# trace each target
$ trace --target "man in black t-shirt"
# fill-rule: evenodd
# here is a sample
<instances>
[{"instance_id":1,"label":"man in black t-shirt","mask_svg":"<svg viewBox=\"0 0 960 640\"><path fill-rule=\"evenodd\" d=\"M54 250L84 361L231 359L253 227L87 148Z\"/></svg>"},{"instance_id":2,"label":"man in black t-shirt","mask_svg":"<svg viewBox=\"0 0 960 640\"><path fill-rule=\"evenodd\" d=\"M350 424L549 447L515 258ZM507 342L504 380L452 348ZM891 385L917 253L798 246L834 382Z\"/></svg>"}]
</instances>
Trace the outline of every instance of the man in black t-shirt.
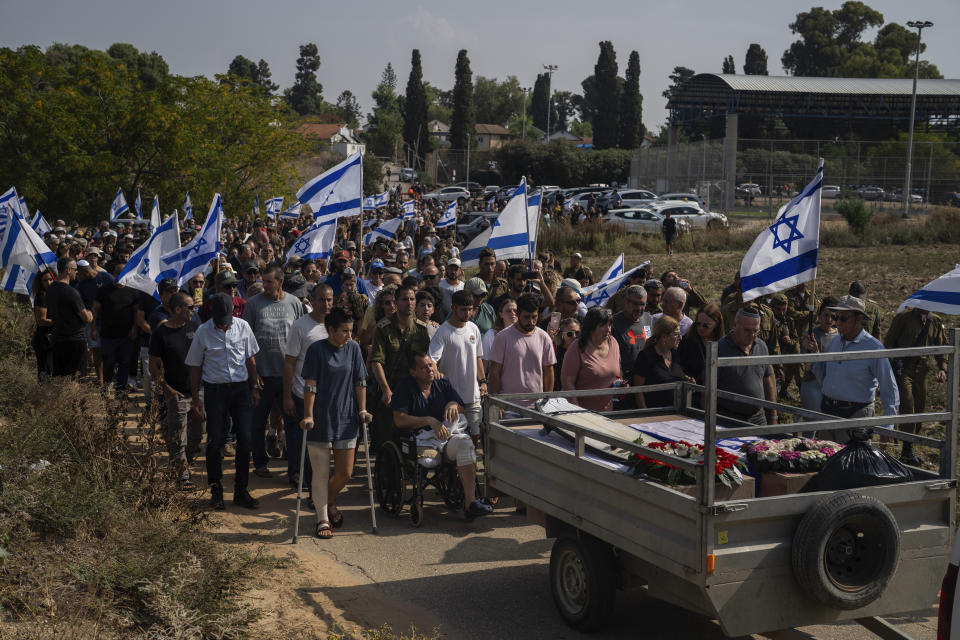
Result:
<instances>
[{"instance_id":1,"label":"man in black t-shirt","mask_svg":"<svg viewBox=\"0 0 960 640\"><path fill-rule=\"evenodd\" d=\"M105 285L98 291L94 304L93 313L97 321L90 334L94 339L100 337L103 366L103 382L110 385L116 375L116 394L123 393L127 386L131 362L133 358L137 330L135 322L135 314L140 292L136 289L114 282Z\"/></svg>"},{"instance_id":2,"label":"man in black t-shirt","mask_svg":"<svg viewBox=\"0 0 960 640\"><path fill-rule=\"evenodd\" d=\"M203 429L203 422L192 409L189 369L185 364L185 359L197 327L195 318L193 297L177 292L168 297L166 305L170 311L170 316L155 327L151 335L149 351L150 371L153 382L162 389L166 410L167 441L171 465L177 469L182 489L193 489L189 469L194 456L199 450Z\"/></svg>"},{"instance_id":3,"label":"man in black t-shirt","mask_svg":"<svg viewBox=\"0 0 960 640\"><path fill-rule=\"evenodd\" d=\"M92 314L84 306L80 295L69 283L76 276L77 270L76 261L65 256L58 261L58 279L49 286L46 293L47 315L53 322L53 374L58 376L75 375L80 372L86 353L85 326L92 321Z\"/></svg>"}]
</instances>

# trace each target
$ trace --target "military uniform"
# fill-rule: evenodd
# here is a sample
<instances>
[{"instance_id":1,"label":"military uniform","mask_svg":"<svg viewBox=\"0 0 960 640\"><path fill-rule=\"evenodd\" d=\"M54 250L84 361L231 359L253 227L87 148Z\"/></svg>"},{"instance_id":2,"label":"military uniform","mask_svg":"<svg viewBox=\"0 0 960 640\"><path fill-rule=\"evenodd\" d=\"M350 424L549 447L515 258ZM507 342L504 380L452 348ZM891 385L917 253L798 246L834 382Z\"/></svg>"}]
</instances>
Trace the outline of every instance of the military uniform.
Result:
<instances>
[{"instance_id":1,"label":"military uniform","mask_svg":"<svg viewBox=\"0 0 960 640\"><path fill-rule=\"evenodd\" d=\"M388 384L392 389L400 378L407 374L414 353L419 352L428 353L430 338L426 323L416 318L412 318L412 323L406 331L401 330L397 314L379 320L375 327L369 364L378 363L382 366ZM393 439L394 427L390 408L382 405L380 390L368 395L368 403L374 407L374 424L373 428L374 450L385 441Z\"/></svg>"},{"instance_id":2,"label":"military uniform","mask_svg":"<svg viewBox=\"0 0 960 640\"><path fill-rule=\"evenodd\" d=\"M909 309L895 315L883 341L885 348L906 348L943 345L948 343L942 319L934 313L925 314L918 309ZM900 398L900 411L905 414L914 413L922 413L926 411L926 379L930 368L929 357L917 357L913 358L891 360L897 381ZM920 424L903 424L902 429L909 433L918 433ZM946 357L938 354L935 358L939 370L946 370ZM905 443L904 448L906 454L911 448ZM929 323L924 333L924 325L929 319Z\"/></svg>"},{"instance_id":3,"label":"military uniform","mask_svg":"<svg viewBox=\"0 0 960 640\"><path fill-rule=\"evenodd\" d=\"M509 290L509 286L505 278L494 277L490 283L485 282L488 292L485 300L489 303L492 303L498 297Z\"/></svg>"},{"instance_id":4,"label":"military uniform","mask_svg":"<svg viewBox=\"0 0 960 640\"><path fill-rule=\"evenodd\" d=\"M651 316L655 314L661 313L663 312L661 304L659 302L652 306L649 302L645 306L645 312L650 314Z\"/></svg>"},{"instance_id":5,"label":"military uniform","mask_svg":"<svg viewBox=\"0 0 960 640\"><path fill-rule=\"evenodd\" d=\"M802 331L798 330L794 320L787 312L783 319L778 319L774 313L775 328L780 352L784 354L793 354L800 353L800 336ZM783 378L777 395L785 396L791 382L795 382L799 392L803 370L802 365L797 364L783 365Z\"/></svg>"},{"instance_id":6,"label":"military uniform","mask_svg":"<svg viewBox=\"0 0 960 640\"><path fill-rule=\"evenodd\" d=\"M692 317L691 310L700 310L706 303L706 299L696 290L692 287L685 289L687 296L686 302L683 311L683 313Z\"/></svg>"},{"instance_id":7,"label":"military uniform","mask_svg":"<svg viewBox=\"0 0 960 640\"><path fill-rule=\"evenodd\" d=\"M805 334L809 328L810 322L810 312L809 308L812 302L815 314L819 305L818 301L813 300L809 291L800 291L798 287L794 287L784 293L787 299L788 305L787 315L792 318L794 324L799 334ZM816 325L816 319L813 324Z\"/></svg>"},{"instance_id":8,"label":"military uniform","mask_svg":"<svg viewBox=\"0 0 960 640\"><path fill-rule=\"evenodd\" d=\"M881 316L879 304L871 299L863 298L865 309L865 313L870 317L870 323L864 323L864 327L871 335L880 340L880 326Z\"/></svg>"}]
</instances>

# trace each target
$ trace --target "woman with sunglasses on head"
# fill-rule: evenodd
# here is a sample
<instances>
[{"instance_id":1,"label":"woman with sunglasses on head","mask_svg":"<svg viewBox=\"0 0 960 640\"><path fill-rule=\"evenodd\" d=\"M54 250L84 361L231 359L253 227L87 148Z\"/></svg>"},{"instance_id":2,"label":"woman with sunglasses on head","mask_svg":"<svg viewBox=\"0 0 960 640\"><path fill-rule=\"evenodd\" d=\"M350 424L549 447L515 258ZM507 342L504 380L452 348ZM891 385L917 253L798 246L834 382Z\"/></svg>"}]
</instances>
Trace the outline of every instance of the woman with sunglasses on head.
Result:
<instances>
[{"instance_id":1,"label":"woman with sunglasses on head","mask_svg":"<svg viewBox=\"0 0 960 640\"><path fill-rule=\"evenodd\" d=\"M828 308L837 304L838 300L835 296L827 296L822 302L819 308L817 319L818 324L813 329L813 336L817 343L819 352L825 352L829 344L838 333L836 322L837 313ZM809 364L807 364L802 378L800 394L802 408L818 411L821 409L822 393L821 387ZM805 352L810 353L811 349L805 349Z\"/></svg>"},{"instance_id":2,"label":"woman with sunglasses on head","mask_svg":"<svg viewBox=\"0 0 960 640\"><path fill-rule=\"evenodd\" d=\"M694 323L681 340L677 352L677 359L685 374L691 377L699 384L703 384L705 373L706 342L717 341L726 334L723 318L720 306L713 301L704 305L698 313Z\"/></svg>"},{"instance_id":3,"label":"woman with sunglasses on head","mask_svg":"<svg viewBox=\"0 0 960 640\"><path fill-rule=\"evenodd\" d=\"M663 315L654 323L652 339L648 339L633 366L634 386L653 385L686 380L693 382L694 378L686 374L678 361L677 352L681 337L678 320L670 316ZM637 393L635 397L638 408L669 406L673 404L674 396L673 389L655 392Z\"/></svg>"},{"instance_id":4,"label":"woman with sunglasses on head","mask_svg":"<svg viewBox=\"0 0 960 640\"><path fill-rule=\"evenodd\" d=\"M578 340L581 334L581 325L579 320L575 317L568 317L560 322L557 332L553 336L556 354L555 375L555 385L554 390L558 391L562 389L561 374L562 366L566 352L570 348L572 344Z\"/></svg>"},{"instance_id":5,"label":"woman with sunglasses on head","mask_svg":"<svg viewBox=\"0 0 960 640\"><path fill-rule=\"evenodd\" d=\"M582 320L582 329L578 340L572 343L565 355L561 369L562 390L576 390L610 388L621 376L619 345L611 333L611 311L600 307L591 307ZM613 396L595 396L575 399L576 403L590 411L607 411L611 409Z\"/></svg>"}]
</instances>

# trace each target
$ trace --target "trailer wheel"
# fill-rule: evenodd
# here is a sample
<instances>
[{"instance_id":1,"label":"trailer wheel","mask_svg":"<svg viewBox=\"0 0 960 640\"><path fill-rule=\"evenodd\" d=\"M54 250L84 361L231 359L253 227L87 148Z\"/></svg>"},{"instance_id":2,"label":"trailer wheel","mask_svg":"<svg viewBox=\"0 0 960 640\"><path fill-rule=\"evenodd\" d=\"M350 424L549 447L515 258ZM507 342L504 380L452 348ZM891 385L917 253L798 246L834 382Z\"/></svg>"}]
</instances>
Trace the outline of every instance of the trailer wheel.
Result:
<instances>
[{"instance_id":1,"label":"trailer wheel","mask_svg":"<svg viewBox=\"0 0 960 640\"><path fill-rule=\"evenodd\" d=\"M792 560L794 575L806 593L823 604L837 609L848 610L862 608L880 597L896 570L899 562L900 536L898 524L889 509L876 498L849 492L844 492L826 498L815 505L802 519L793 537Z\"/></svg>"},{"instance_id":2,"label":"trailer wheel","mask_svg":"<svg viewBox=\"0 0 960 640\"><path fill-rule=\"evenodd\" d=\"M585 631L595 630L607 623L615 598L616 576L612 552L602 544L590 538L561 536L555 542L551 552L550 565L551 590L556 607L567 624L577 629Z\"/></svg>"}]
</instances>

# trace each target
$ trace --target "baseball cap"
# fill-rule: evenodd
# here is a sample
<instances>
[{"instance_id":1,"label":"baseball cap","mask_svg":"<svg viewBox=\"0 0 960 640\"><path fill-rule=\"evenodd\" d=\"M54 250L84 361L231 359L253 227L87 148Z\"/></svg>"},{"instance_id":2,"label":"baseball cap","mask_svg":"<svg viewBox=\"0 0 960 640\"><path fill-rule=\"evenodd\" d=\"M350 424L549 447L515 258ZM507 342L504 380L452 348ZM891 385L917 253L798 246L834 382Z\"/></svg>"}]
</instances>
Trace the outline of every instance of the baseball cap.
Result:
<instances>
[{"instance_id":1,"label":"baseball cap","mask_svg":"<svg viewBox=\"0 0 960 640\"><path fill-rule=\"evenodd\" d=\"M172 278L163 278L158 284L158 293L164 293L170 291L177 291L179 288L176 279Z\"/></svg>"},{"instance_id":2,"label":"baseball cap","mask_svg":"<svg viewBox=\"0 0 960 640\"><path fill-rule=\"evenodd\" d=\"M221 286L236 285L238 281L235 275L232 271L222 271L217 274L215 281L216 285Z\"/></svg>"},{"instance_id":3,"label":"baseball cap","mask_svg":"<svg viewBox=\"0 0 960 640\"><path fill-rule=\"evenodd\" d=\"M447 266L453 265L458 267L461 265L461 261L457 258L452 258L447 261Z\"/></svg>"},{"instance_id":4,"label":"baseball cap","mask_svg":"<svg viewBox=\"0 0 960 640\"><path fill-rule=\"evenodd\" d=\"M241 272L245 273L254 270L258 272L260 271L258 264L254 260L244 261L241 265Z\"/></svg>"},{"instance_id":5,"label":"baseball cap","mask_svg":"<svg viewBox=\"0 0 960 640\"><path fill-rule=\"evenodd\" d=\"M372 261L370 265L370 269L371 271L377 269L384 269L385 267L384 263L381 260L377 259Z\"/></svg>"},{"instance_id":6,"label":"baseball cap","mask_svg":"<svg viewBox=\"0 0 960 640\"><path fill-rule=\"evenodd\" d=\"M467 281L464 286L464 290L473 295L478 296L483 296L487 294L487 289L486 284L480 277L474 277Z\"/></svg>"},{"instance_id":7,"label":"baseball cap","mask_svg":"<svg viewBox=\"0 0 960 640\"><path fill-rule=\"evenodd\" d=\"M233 300L227 294L221 293L216 293L209 298L213 322L217 325L231 325L233 320Z\"/></svg>"},{"instance_id":8,"label":"baseball cap","mask_svg":"<svg viewBox=\"0 0 960 640\"><path fill-rule=\"evenodd\" d=\"M333 259L335 260L339 260L341 259L349 261L349 255L347 251L342 250L335 253Z\"/></svg>"}]
</instances>

